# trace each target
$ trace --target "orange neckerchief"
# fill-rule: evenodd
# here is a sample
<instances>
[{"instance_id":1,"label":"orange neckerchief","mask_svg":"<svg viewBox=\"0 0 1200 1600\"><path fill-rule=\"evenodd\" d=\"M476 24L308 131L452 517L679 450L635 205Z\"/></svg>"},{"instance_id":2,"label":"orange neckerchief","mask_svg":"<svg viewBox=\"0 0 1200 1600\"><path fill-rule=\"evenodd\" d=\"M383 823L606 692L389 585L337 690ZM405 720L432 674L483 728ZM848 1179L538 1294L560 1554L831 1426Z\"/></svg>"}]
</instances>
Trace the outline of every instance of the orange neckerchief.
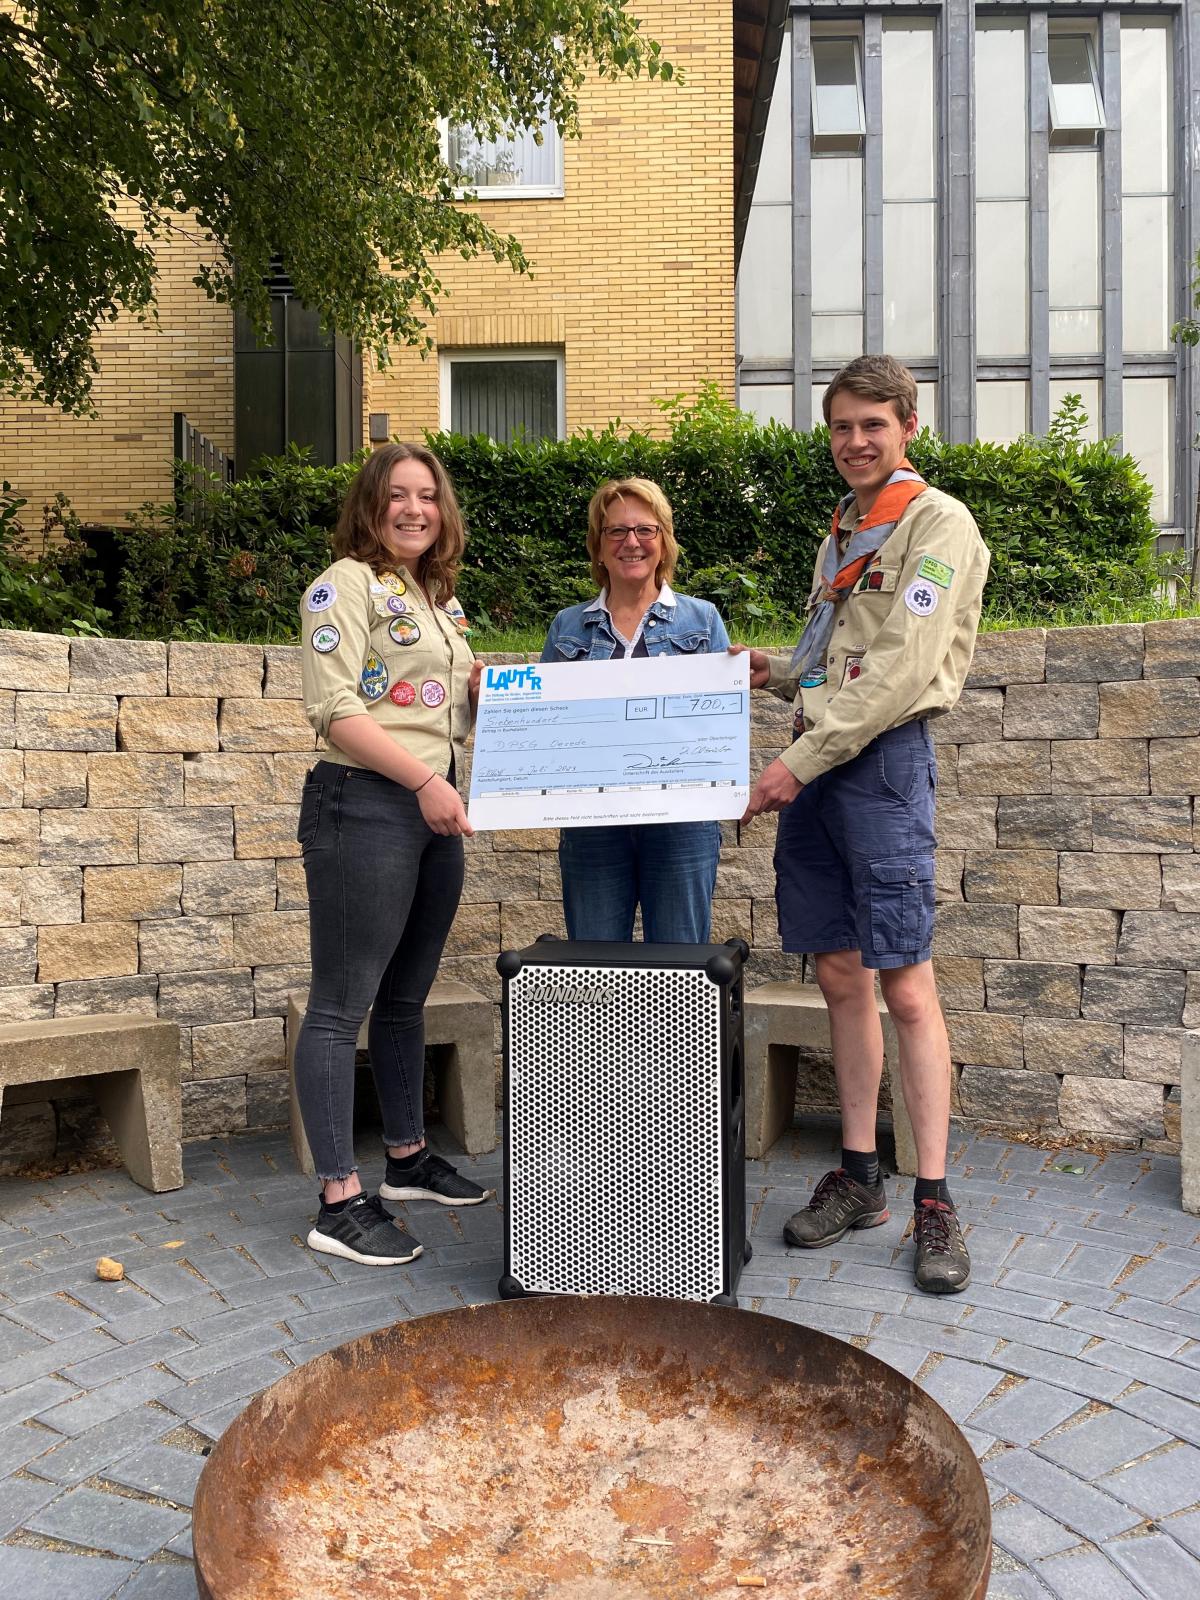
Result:
<instances>
[{"instance_id":1,"label":"orange neckerchief","mask_svg":"<svg viewBox=\"0 0 1200 1600\"><path fill-rule=\"evenodd\" d=\"M881 524L895 525L910 503L928 487L924 482L909 480L884 484L870 510L863 517L855 530L858 534ZM877 553L877 546L839 568L831 582L823 582L820 599L841 599L854 585ZM836 507L832 520L831 534L836 543L843 509L850 502L848 497ZM903 458L896 470L915 471L908 459Z\"/></svg>"}]
</instances>

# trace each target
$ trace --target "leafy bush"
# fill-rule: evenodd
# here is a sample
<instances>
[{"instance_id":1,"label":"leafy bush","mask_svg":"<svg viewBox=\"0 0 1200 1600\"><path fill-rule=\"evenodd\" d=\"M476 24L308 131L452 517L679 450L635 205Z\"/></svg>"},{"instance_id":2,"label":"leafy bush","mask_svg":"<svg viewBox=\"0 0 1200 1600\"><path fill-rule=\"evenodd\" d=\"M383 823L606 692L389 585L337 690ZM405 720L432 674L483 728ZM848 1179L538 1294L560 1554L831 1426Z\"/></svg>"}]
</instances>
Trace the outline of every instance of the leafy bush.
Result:
<instances>
[{"instance_id":1,"label":"leafy bush","mask_svg":"<svg viewBox=\"0 0 1200 1600\"><path fill-rule=\"evenodd\" d=\"M177 500L163 505L144 504L115 535L122 556L118 593L118 631L129 637L206 636L263 640L295 638L298 628L298 600L303 589L330 561L329 539L344 492L358 464L354 461L329 469L310 465L304 453L293 448L284 456L263 463L263 471L228 485L219 478L181 465Z\"/></svg>"},{"instance_id":2,"label":"leafy bush","mask_svg":"<svg viewBox=\"0 0 1200 1600\"><path fill-rule=\"evenodd\" d=\"M1152 489L1130 456L1116 456L1108 442L1086 442L1081 435L1086 422L1078 396L1067 396L1045 439L1024 436L1006 447L987 444L951 445L924 431L909 450L911 461L928 481L969 505L992 556L984 609L993 614L1016 613L1033 616L1060 606L1142 598L1152 592L1159 577L1153 554L1155 530L1149 511Z\"/></svg>"},{"instance_id":3,"label":"leafy bush","mask_svg":"<svg viewBox=\"0 0 1200 1600\"><path fill-rule=\"evenodd\" d=\"M498 446L484 437L428 436L454 478L470 533L458 594L485 647L489 628L542 630L558 609L592 595L585 544L587 502L605 478L645 475L661 484L672 504L681 551L679 586L715 601L736 631L776 627L786 636L806 605L814 556L843 486L833 466L825 427L801 435L779 424L759 425L708 387L690 407L678 398L662 405L671 430L664 439L611 426L564 440ZM116 535L122 560L112 632L134 637L197 636L271 640L296 637L299 593L330 560L329 537L356 462L323 470L294 449L231 486L192 472L173 504L142 507ZM993 555L985 611L996 617L1045 615L1058 608L1144 599L1156 589L1149 487L1131 458L1081 438L1084 422L1078 400L1068 399L1045 440L1025 437L1010 445L951 445L925 430L913 441L909 457L930 482L968 504ZM58 626L26 608L17 626Z\"/></svg>"},{"instance_id":4,"label":"leafy bush","mask_svg":"<svg viewBox=\"0 0 1200 1600\"><path fill-rule=\"evenodd\" d=\"M93 555L81 539L78 519L62 493L44 507L39 540L29 538L20 514L28 503L5 480L0 487L0 617L5 627L72 635L104 633L111 614L95 604L94 584L88 569Z\"/></svg>"}]
</instances>

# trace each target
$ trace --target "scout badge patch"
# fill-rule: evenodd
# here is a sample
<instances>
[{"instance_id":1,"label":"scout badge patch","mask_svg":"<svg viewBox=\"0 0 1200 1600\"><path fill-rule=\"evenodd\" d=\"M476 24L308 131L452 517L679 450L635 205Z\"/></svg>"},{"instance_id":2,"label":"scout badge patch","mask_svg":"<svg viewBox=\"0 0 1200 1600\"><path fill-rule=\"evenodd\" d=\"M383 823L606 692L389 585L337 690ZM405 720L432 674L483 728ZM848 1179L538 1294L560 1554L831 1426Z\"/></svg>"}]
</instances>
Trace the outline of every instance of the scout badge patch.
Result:
<instances>
[{"instance_id":1,"label":"scout badge patch","mask_svg":"<svg viewBox=\"0 0 1200 1600\"><path fill-rule=\"evenodd\" d=\"M471 630L469 622L459 602L455 598L445 604L442 608L446 614L455 625L461 635L465 637L469 634Z\"/></svg>"},{"instance_id":2,"label":"scout badge patch","mask_svg":"<svg viewBox=\"0 0 1200 1600\"><path fill-rule=\"evenodd\" d=\"M388 687L389 677L386 666L373 650L367 657L360 676L360 684L361 692L368 701L376 701L384 694Z\"/></svg>"},{"instance_id":3,"label":"scout badge patch","mask_svg":"<svg viewBox=\"0 0 1200 1600\"><path fill-rule=\"evenodd\" d=\"M331 582L326 581L317 583L309 592L306 602L306 607L309 612L319 612L327 609L334 604L337 598L337 591L335 585Z\"/></svg>"},{"instance_id":4,"label":"scout badge patch","mask_svg":"<svg viewBox=\"0 0 1200 1600\"><path fill-rule=\"evenodd\" d=\"M919 579L909 584L904 593L904 603L913 614L922 617L931 615L938 608L939 598L937 588L925 581Z\"/></svg>"},{"instance_id":5,"label":"scout badge patch","mask_svg":"<svg viewBox=\"0 0 1200 1600\"><path fill-rule=\"evenodd\" d=\"M336 650L341 641L341 636L339 630L331 624L322 624L314 630L311 640L312 647L319 653L329 653Z\"/></svg>"},{"instance_id":6,"label":"scout badge patch","mask_svg":"<svg viewBox=\"0 0 1200 1600\"><path fill-rule=\"evenodd\" d=\"M924 556L918 566L917 571L918 578L926 579L942 588L949 588L955 569L947 564L931 556Z\"/></svg>"},{"instance_id":7,"label":"scout badge patch","mask_svg":"<svg viewBox=\"0 0 1200 1600\"><path fill-rule=\"evenodd\" d=\"M434 709L442 705L446 697L446 691L443 685L435 680L426 680L422 685L420 693L423 704L430 709Z\"/></svg>"},{"instance_id":8,"label":"scout badge patch","mask_svg":"<svg viewBox=\"0 0 1200 1600\"><path fill-rule=\"evenodd\" d=\"M389 635L394 642L403 646L411 646L420 639L420 627L410 617L398 616L391 621L388 630Z\"/></svg>"}]
</instances>

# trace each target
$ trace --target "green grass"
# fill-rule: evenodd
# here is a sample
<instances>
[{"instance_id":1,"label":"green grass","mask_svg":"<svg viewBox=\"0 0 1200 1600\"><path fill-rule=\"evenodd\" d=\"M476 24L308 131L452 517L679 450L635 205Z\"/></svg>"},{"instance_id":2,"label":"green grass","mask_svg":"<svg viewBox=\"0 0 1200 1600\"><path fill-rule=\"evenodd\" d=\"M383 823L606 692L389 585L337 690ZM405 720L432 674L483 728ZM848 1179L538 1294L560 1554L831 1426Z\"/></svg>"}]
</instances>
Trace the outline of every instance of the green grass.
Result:
<instances>
[{"instance_id":1,"label":"green grass","mask_svg":"<svg viewBox=\"0 0 1200 1600\"><path fill-rule=\"evenodd\" d=\"M1089 602L1026 614L1013 612L984 614L980 631L996 631L1033 628L1088 626L1168 620L1200 616L1200 602L1190 599L1172 603L1166 597L1149 596L1133 601L1095 599Z\"/></svg>"},{"instance_id":2,"label":"green grass","mask_svg":"<svg viewBox=\"0 0 1200 1600\"><path fill-rule=\"evenodd\" d=\"M980 632L1148 622L1200 616L1200 602L1172 603L1164 598L1147 597L1137 601L1099 601L1025 614L1013 612L984 613ZM472 632L471 643L478 652L540 655L544 638L542 631L533 629L477 629ZM732 637L755 648L776 652L793 648L799 635L757 625L741 632L731 630Z\"/></svg>"}]
</instances>

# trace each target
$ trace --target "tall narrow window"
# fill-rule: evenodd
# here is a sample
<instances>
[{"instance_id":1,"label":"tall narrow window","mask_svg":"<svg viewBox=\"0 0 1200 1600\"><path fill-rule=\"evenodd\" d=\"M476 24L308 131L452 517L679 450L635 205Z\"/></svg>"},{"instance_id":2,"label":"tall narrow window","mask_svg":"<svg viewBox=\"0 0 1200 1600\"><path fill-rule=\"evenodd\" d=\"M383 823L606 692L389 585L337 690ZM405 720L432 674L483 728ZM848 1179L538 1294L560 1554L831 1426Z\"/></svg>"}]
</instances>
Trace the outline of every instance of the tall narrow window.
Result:
<instances>
[{"instance_id":1,"label":"tall narrow window","mask_svg":"<svg viewBox=\"0 0 1200 1600\"><path fill-rule=\"evenodd\" d=\"M861 157L830 157L813 160L811 173L812 215L812 353L815 362L841 362L863 352L863 202Z\"/></svg>"},{"instance_id":2,"label":"tall narrow window","mask_svg":"<svg viewBox=\"0 0 1200 1600\"><path fill-rule=\"evenodd\" d=\"M1098 150L1083 148L1051 148L1049 155L1049 293L1051 354L1097 354L1102 347L1102 296L1100 261L1100 202L1101 158Z\"/></svg>"},{"instance_id":3,"label":"tall narrow window","mask_svg":"<svg viewBox=\"0 0 1200 1600\"><path fill-rule=\"evenodd\" d=\"M1168 352L1173 292L1172 251L1173 172L1174 166L1170 19L1125 19L1121 28L1123 344L1127 353Z\"/></svg>"},{"instance_id":4,"label":"tall narrow window","mask_svg":"<svg viewBox=\"0 0 1200 1600\"><path fill-rule=\"evenodd\" d=\"M936 126L934 29L932 20L885 19L882 33L883 221L883 320L884 348L909 359L932 358L937 355L935 266L937 233Z\"/></svg>"},{"instance_id":5,"label":"tall narrow window","mask_svg":"<svg viewBox=\"0 0 1200 1600\"><path fill-rule=\"evenodd\" d=\"M353 340L323 330L317 313L298 302L287 275L279 265L266 285L270 289L272 322L270 343L260 343L248 318L240 310L234 317L234 374L235 453L238 475L245 475L262 457L282 454L290 443L309 449L315 464L328 467L351 458L362 445L362 357Z\"/></svg>"},{"instance_id":6,"label":"tall narrow window","mask_svg":"<svg viewBox=\"0 0 1200 1600\"><path fill-rule=\"evenodd\" d=\"M863 141L865 133L860 36L816 34L812 40L811 110L813 159L811 165L812 357L815 364L838 364L862 353L864 316Z\"/></svg>"},{"instance_id":7,"label":"tall narrow window","mask_svg":"<svg viewBox=\"0 0 1200 1600\"><path fill-rule=\"evenodd\" d=\"M1123 422L1123 440L1126 451L1137 460L1142 471L1154 488L1150 511L1156 523L1165 524L1171 522L1174 497L1172 441L1174 433L1174 379L1167 377L1126 378L1122 386Z\"/></svg>"},{"instance_id":8,"label":"tall narrow window","mask_svg":"<svg viewBox=\"0 0 1200 1600\"><path fill-rule=\"evenodd\" d=\"M1029 336L1028 251L1029 215L1027 31L1022 21L1007 18L979 21L976 42L976 344L980 361L1029 356Z\"/></svg>"}]
</instances>

